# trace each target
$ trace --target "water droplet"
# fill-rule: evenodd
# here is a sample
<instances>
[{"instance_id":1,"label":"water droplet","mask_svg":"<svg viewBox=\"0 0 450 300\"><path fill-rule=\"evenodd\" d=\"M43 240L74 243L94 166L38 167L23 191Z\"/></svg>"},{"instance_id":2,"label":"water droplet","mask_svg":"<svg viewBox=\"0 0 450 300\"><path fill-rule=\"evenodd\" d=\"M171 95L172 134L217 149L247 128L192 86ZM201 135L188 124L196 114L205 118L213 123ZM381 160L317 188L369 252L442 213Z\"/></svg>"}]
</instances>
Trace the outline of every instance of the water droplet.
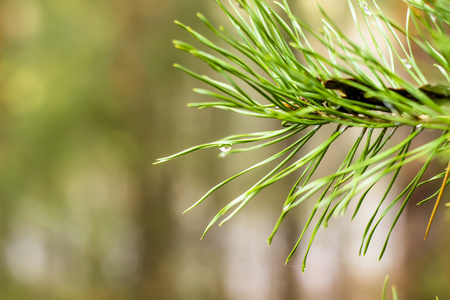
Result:
<instances>
[{"instance_id":1,"label":"water droplet","mask_svg":"<svg viewBox=\"0 0 450 300\"><path fill-rule=\"evenodd\" d=\"M272 78L277 79L281 78L274 72L270 70L269 69L269 74L270 74ZM265 57L269 60L273 60L273 57L271 56L267 56Z\"/></svg>"},{"instance_id":2,"label":"water droplet","mask_svg":"<svg viewBox=\"0 0 450 300\"><path fill-rule=\"evenodd\" d=\"M365 5L363 6L363 10L365 14L365 15L369 16L373 14L372 13L367 5Z\"/></svg>"},{"instance_id":3,"label":"water droplet","mask_svg":"<svg viewBox=\"0 0 450 300\"><path fill-rule=\"evenodd\" d=\"M263 3L263 6L266 11L270 14L272 14L272 13L269 9L267 5Z\"/></svg>"},{"instance_id":4,"label":"water droplet","mask_svg":"<svg viewBox=\"0 0 450 300\"><path fill-rule=\"evenodd\" d=\"M230 151L232 147L231 144L222 144L224 145L219 145L219 147L220 151L225 152L226 152Z\"/></svg>"},{"instance_id":5,"label":"water droplet","mask_svg":"<svg viewBox=\"0 0 450 300\"><path fill-rule=\"evenodd\" d=\"M428 13L429 16L433 22L436 22L436 16L430 13Z\"/></svg>"},{"instance_id":6,"label":"water droplet","mask_svg":"<svg viewBox=\"0 0 450 300\"><path fill-rule=\"evenodd\" d=\"M411 63L407 60L405 59L401 59L402 62L406 68L410 69L412 67Z\"/></svg>"},{"instance_id":7,"label":"water droplet","mask_svg":"<svg viewBox=\"0 0 450 300\"><path fill-rule=\"evenodd\" d=\"M424 124L419 124L417 125L416 126L417 130L418 129L422 127L423 125Z\"/></svg>"}]
</instances>

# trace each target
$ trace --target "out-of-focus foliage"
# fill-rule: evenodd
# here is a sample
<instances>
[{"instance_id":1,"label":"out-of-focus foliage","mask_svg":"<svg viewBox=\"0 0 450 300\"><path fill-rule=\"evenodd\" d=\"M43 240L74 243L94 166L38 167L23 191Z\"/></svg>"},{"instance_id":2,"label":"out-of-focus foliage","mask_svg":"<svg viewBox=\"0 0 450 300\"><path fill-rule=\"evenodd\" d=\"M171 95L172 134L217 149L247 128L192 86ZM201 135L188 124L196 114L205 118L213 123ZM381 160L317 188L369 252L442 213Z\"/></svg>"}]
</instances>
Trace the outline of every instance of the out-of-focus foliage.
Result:
<instances>
[{"instance_id":1,"label":"out-of-focus foliage","mask_svg":"<svg viewBox=\"0 0 450 300\"><path fill-rule=\"evenodd\" d=\"M173 296L174 291L165 287L166 278L160 274L166 261L158 253L164 253L171 227L158 222L171 222L166 207L154 199L163 199L161 190L166 180L148 170L159 146L156 127L163 123L154 107L155 99L164 96L171 87L167 70L171 70L171 60L166 49L170 47L170 32L174 32L173 19L180 10L171 3L154 3L150 1L49 1L11 0L0 3L1 76L0 103L0 245L0 299L147 299L150 288L157 299L161 295Z\"/></svg>"},{"instance_id":2,"label":"out-of-focus foliage","mask_svg":"<svg viewBox=\"0 0 450 300\"><path fill-rule=\"evenodd\" d=\"M123 100L117 96L118 53L116 45L118 37L117 11L110 5L97 1L4 1L1 5L2 30L1 39L1 104L2 108L0 149L1 236L4 254L1 259L0 288L4 299L79 297L83 294L87 297L105 285L116 285L119 290L127 287L136 279L137 257L133 252L137 246L137 241L133 235L133 223L122 216L130 212L127 197L128 175L126 163L134 142L124 127Z\"/></svg>"}]
</instances>

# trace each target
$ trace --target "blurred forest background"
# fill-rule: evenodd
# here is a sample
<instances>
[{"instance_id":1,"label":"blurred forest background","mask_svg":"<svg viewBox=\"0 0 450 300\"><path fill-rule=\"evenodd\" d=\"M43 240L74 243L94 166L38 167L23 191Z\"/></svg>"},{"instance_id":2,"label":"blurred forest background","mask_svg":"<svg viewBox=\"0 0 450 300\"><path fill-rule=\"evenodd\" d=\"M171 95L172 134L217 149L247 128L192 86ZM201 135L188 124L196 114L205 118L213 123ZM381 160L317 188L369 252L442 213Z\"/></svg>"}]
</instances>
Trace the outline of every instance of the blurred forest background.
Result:
<instances>
[{"instance_id":1,"label":"blurred forest background","mask_svg":"<svg viewBox=\"0 0 450 300\"><path fill-rule=\"evenodd\" d=\"M264 157L264 153L217 158L218 150L209 150L161 165L151 165L156 159L199 143L215 140L230 134L278 128L279 122L244 118L222 111L188 109L185 103L206 100L190 91L200 84L172 67L174 61L206 73L211 71L188 55L173 48L171 39L191 40L187 34L172 22L177 19L207 33L194 14L199 10L218 24L228 24L213 0L127 0L75 0L71 1L33 0L2 0L0 6L0 299L269 299L381 299L381 290L385 274L391 274L391 282L397 285L401 299L446 299L450 294L450 237L447 233L449 213L441 206L427 242L422 241L432 202L417 208L414 204L430 192L425 191L414 199L395 230L384 258L379 263L377 258L390 223L385 221L386 228L379 231L366 257L358 257L359 242L370 213L370 207L351 223L348 216L336 220L316 238L304 275L300 270L303 251L285 267L284 260L297 239L308 213L307 205L286 222L271 247L266 247L266 241L291 185L279 185L260 195L249 207L220 229L214 228L202 242L198 239L214 213L262 174L247 177L212 197L205 204L184 215L180 214L215 184ZM319 1L346 32L354 33L346 1ZM296 15L318 28L320 23L318 11L312 1L291 0ZM407 8L402 1L384 1L385 13L402 21ZM436 162L435 167L440 173L445 166Z\"/></svg>"}]
</instances>

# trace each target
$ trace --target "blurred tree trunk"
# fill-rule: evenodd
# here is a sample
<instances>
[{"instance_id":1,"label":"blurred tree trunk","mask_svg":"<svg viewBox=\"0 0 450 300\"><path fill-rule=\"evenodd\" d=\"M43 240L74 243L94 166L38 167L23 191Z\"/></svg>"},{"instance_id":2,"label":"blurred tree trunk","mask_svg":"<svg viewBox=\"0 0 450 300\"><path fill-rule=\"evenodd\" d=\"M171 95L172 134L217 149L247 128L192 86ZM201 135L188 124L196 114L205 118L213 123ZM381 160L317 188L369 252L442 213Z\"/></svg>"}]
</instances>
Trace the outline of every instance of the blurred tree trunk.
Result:
<instances>
[{"instance_id":1,"label":"blurred tree trunk","mask_svg":"<svg viewBox=\"0 0 450 300\"><path fill-rule=\"evenodd\" d=\"M113 84L122 104L126 131L137 145L137 150L131 158L129 169L133 186L135 187L133 204L140 242L140 254L141 268L135 293L135 299L144 299L151 295L156 299L175 299L174 291L167 279L167 274L163 274L169 248L168 237L173 236L172 223L168 209L170 202L165 197L165 190L170 189L169 177L162 177L150 172L151 163L159 143L158 129L164 122L161 115L157 113L160 109L164 110L164 101L158 101L160 96L157 85L163 85L168 83L152 81L161 70L157 68L150 70L146 69L147 64L142 63L150 56L158 56L157 50L161 35L165 30L151 14L157 12L163 16L165 11L160 9L160 3L155 1L149 4L148 1L135 0L133 1L115 1L119 31L116 43L116 58L113 77ZM151 37L147 36L149 32L147 28L151 28Z\"/></svg>"}]
</instances>

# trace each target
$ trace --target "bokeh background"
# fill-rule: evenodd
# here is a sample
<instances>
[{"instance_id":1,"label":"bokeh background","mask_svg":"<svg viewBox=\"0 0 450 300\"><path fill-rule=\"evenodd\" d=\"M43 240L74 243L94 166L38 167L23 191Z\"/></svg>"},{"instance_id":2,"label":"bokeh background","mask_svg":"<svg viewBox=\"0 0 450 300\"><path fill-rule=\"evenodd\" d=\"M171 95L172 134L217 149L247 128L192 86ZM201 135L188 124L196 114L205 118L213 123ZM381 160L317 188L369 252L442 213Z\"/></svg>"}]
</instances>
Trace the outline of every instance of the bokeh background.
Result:
<instances>
[{"instance_id":1,"label":"bokeh background","mask_svg":"<svg viewBox=\"0 0 450 300\"><path fill-rule=\"evenodd\" d=\"M221 228L214 227L204 240L198 239L213 215L228 201L264 174L250 176L214 195L205 203L187 214L180 214L214 185L266 156L264 152L220 158L216 149L194 154L162 165L152 165L156 159L199 143L215 140L230 134L278 128L280 123L239 117L227 112L186 108L186 103L207 100L191 92L192 87L201 85L171 66L176 62L206 73L211 71L192 57L173 48L171 39L191 40L187 34L172 22L177 19L207 33L194 14L199 10L220 25L227 22L214 1L202 0L108 0L74 0L70 1L34 0L2 0L0 7L0 299L271 299L380 299L384 277L390 273L390 283L396 284L400 299L446 299L450 294L450 245L448 215L441 207L427 242L422 240L432 203L416 208L415 203L430 191L414 199L394 231L385 257L379 262L377 258L390 224L388 219L376 236L366 257L358 257L359 242L371 210L370 201L352 223L348 216L332 221L330 227L320 232L312 249L305 274L300 271L304 245L287 266L284 261L295 242L308 215L308 205L286 220L272 246L267 247L266 240L276 220L291 183L280 184L259 195L250 206ZM322 4L334 19L350 34L354 32L346 1L322 0ZM320 17L313 1L290 1L297 15L313 26L319 27ZM401 21L407 9L402 1L381 1L388 15ZM434 167L441 172L445 164L437 162ZM419 165L411 164L410 174L416 172Z\"/></svg>"}]
</instances>

